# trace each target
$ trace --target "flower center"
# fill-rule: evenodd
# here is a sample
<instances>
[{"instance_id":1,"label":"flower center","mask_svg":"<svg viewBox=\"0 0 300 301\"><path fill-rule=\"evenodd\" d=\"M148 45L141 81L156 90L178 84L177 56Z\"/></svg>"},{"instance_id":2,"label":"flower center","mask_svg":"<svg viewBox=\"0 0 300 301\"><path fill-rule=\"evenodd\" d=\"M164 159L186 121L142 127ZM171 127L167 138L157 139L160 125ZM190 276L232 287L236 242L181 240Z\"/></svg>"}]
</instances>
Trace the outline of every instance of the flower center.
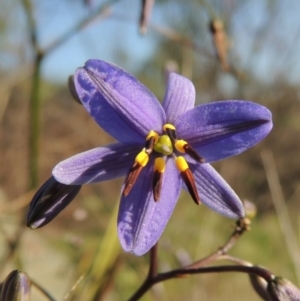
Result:
<instances>
[{"instance_id":1,"label":"flower center","mask_svg":"<svg viewBox=\"0 0 300 301\"><path fill-rule=\"evenodd\" d=\"M183 180L196 204L200 204L201 202L198 193L193 175L184 156L177 156L178 152L188 155L198 162L203 163L204 159L184 140L177 139L176 130L174 126L170 124L165 124L163 127L163 135L160 136L155 132L151 130L146 137L145 146L141 152L136 156L135 161L125 181L123 195L127 196L131 190L143 168L147 165L149 158L153 151L162 156L156 157L154 162L153 185L153 196L155 201L159 200L161 191L163 175L165 168L165 157L172 155Z\"/></svg>"},{"instance_id":2,"label":"flower center","mask_svg":"<svg viewBox=\"0 0 300 301\"><path fill-rule=\"evenodd\" d=\"M156 144L154 144L154 150L159 153L167 156L173 153L173 149L172 142L169 136L167 135L162 135L161 137L160 135Z\"/></svg>"}]
</instances>

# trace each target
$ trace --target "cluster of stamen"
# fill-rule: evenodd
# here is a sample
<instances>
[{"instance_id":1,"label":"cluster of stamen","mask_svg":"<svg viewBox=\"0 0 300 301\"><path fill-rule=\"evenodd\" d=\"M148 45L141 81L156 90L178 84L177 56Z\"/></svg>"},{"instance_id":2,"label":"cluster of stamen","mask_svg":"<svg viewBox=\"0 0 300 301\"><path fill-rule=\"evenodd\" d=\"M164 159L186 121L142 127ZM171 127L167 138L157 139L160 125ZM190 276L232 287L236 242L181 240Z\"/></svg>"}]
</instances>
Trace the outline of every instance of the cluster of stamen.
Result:
<instances>
[{"instance_id":1,"label":"cluster of stamen","mask_svg":"<svg viewBox=\"0 0 300 301\"><path fill-rule=\"evenodd\" d=\"M163 127L163 135L160 136L155 132L151 130L148 134L146 138L145 146L140 153L136 156L135 161L129 172L125 182L123 193L124 196L127 196L131 190L143 168L147 165L150 156L153 151L162 155L162 157L157 157L154 162L153 185L153 195L156 202L159 200L161 191L163 175L165 170L165 157L170 155L174 158L176 165L187 188L196 204L200 204L201 203L193 175L189 167L187 162L183 156L177 156L174 150L176 150L180 153L186 153L195 160L203 164L204 160L185 140L177 139L175 126L166 123Z\"/></svg>"}]
</instances>

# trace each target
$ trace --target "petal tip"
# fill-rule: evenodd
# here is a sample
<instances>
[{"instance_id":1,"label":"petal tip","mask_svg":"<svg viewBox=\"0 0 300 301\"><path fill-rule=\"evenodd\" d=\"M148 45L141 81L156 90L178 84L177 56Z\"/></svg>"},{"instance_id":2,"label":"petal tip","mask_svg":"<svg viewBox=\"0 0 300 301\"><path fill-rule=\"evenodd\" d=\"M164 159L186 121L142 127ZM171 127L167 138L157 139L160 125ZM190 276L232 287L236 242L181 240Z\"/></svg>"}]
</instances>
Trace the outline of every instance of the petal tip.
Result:
<instances>
[{"instance_id":1,"label":"petal tip","mask_svg":"<svg viewBox=\"0 0 300 301\"><path fill-rule=\"evenodd\" d=\"M52 174L56 181L62 184L69 185L73 184L69 177L66 176L67 172L67 169L62 166L62 163L59 163L53 168L52 173Z\"/></svg>"}]
</instances>

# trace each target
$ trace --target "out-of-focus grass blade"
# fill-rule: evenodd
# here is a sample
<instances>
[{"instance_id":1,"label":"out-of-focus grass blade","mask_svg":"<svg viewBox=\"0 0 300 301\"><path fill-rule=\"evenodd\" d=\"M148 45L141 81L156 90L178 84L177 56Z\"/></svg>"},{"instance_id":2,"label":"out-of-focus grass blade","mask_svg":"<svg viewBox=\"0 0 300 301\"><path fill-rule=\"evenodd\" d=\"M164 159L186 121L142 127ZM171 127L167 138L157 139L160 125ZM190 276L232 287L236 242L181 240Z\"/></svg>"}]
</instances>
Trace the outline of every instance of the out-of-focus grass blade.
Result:
<instances>
[{"instance_id":1,"label":"out-of-focus grass blade","mask_svg":"<svg viewBox=\"0 0 300 301\"><path fill-rule=\"evenodd\" d=\"M118 262L118 257L120 253L121 249L117 234L117 230L116 223L119 204L118 205L118 201L115 206L106 229L106 231L102 239L99 239L100 244L98 249L92 261L89 269L85 276L85 278L81 283L85 286L79 290L81 296L80 300L90 301L95 300L95 296L99 293L99 289L103 288L105 284L110 282L111 278L115 274L111 272L114 268Z\"/></svg>"},{"instance_id":2,"label":"out-of-focus grass blade","mask_svg":"<svg viewBox=\"0 0 300 301\"><path fill-rule=\"evenodd\" d=\"M272 198L276 211L281 230L284 236L286 244L290 257L293 262L295 275L297 279L298 284L300 284L300 249L299 244L297 240L297 236L290 221L290 217L287 208L286 204L281 187L281 186L274 159L272 153L268 151L263 151L261 154L262 159Z\"/></svg>"}]
</instances>

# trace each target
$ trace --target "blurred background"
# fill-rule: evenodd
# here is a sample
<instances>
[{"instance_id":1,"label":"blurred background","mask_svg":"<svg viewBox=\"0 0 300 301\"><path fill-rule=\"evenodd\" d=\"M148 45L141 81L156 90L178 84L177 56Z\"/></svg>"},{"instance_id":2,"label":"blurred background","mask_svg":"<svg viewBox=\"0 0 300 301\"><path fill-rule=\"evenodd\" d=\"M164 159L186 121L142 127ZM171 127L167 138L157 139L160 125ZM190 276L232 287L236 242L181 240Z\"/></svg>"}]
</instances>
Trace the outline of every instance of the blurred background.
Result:
<instances>
[{"instance_id":1,"label":"blurred background","mask_svg":"<svg viewBox=\"0 0 300 301\"><path fill-rule=\"evenodd\" d=\"M74 201L53 222L41 229L32 231L24 225L29 202L37 188L49 178L52 168L60 161L72 155L113 141L89 116L87 112L70 95L67 78L88 59L95 58L115 63L133 74L162 101L166 82L165 75L168 70L173 70L191 79L196 87L197 104L224 99L240 99L251 100L268 107L273 113L274 128L269 136L255 147L238 156L213 164L242 199L254 202L258 212L252 223L252 230L243 236L230 253L253 263L265 266L276 274L289 279L296 284L300 285L300 221L299 217L300 179L300 2L296 0L254 0L248 1L226 0L167 0L147 1L150 6L141 25L142 1L132 0L107 1L89 0L0 0L0 234L0 282L12 269L21 269L42 286L57 300L126 300L132 295L147 274L148 256L137 257L123 252L116 237L115 217L119 200L119 192L123 179L85 186ZM196 260L213 252L224 243L233 229L234 221L222 217L202 206L196 208L189 196L184 192L159 243L160 270L165 271ZM156 285L141 300L260 300L253 290L246 275L232 274L210 274L193 276ZM33 288L32 300L46 300L39 291Z\"/></svg>"}]
</instances>

